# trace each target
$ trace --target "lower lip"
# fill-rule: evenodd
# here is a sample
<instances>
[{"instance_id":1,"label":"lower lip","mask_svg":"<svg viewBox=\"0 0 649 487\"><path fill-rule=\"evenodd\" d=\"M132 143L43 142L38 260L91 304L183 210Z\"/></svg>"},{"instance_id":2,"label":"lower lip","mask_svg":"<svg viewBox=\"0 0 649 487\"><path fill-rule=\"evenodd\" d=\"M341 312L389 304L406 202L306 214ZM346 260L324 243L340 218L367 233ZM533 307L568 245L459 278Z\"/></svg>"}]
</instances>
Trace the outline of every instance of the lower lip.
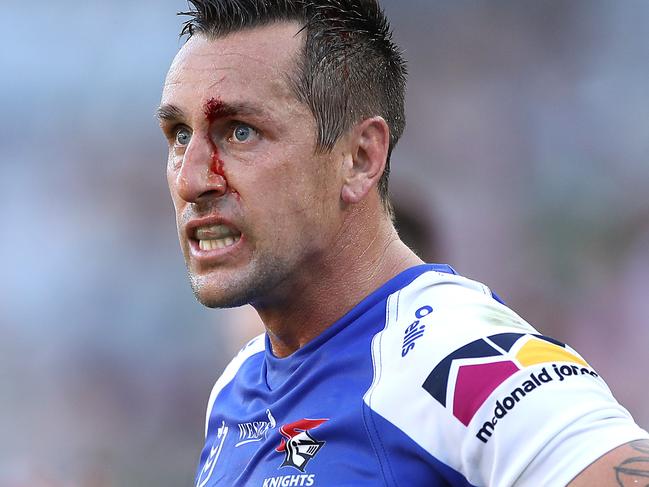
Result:
<instances>
[{"instance_id":1,"label":"lower lip","mask_svg":"<svg viewBox=\"0 0 649 487\"><path fill-rule=\"evenodd\" d=\"M202 250L199 245L199 241L194 239L189 239L191 258L201 264L213 264L221 262L234 256L242 248L244 241L243 234L236 242L228 246L211 250Z\"/></svg>"}]
</instances>

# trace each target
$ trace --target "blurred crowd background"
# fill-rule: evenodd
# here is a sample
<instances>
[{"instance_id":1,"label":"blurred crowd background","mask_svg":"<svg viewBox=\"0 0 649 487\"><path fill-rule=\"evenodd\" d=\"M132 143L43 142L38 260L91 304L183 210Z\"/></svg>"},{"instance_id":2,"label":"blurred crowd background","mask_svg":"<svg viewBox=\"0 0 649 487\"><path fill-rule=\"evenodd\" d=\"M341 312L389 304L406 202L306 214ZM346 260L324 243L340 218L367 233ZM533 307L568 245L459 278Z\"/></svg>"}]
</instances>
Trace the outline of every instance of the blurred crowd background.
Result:
<instances>
[{"instance_id":1,"label":"blurred crowd background","mask_svg":"<svg viewBox=\"0 0 649 487\"><path fill-rule=\"evenodd\" d=\"M2 222L0 300L0 487L35 487L191 486L203 438L204 410L212 383L238 348L261 329L253 309L211 311L196 304L186 279L165 179L166 147L153 115L168 65L181 44L178 37L181 21L174 13L188 8L183 0L90 1L86 2L35 0L0 4L0 133L4 138L0 150ZM485 282L540 331L571 344L602 374L615 394L645 428L649 427L649 40L649 2L592 0L383 0L409 62L408 129L393 157L392 191L404 227L427 259L450 263L462 274Z\"/></svg>"}]
</instances>

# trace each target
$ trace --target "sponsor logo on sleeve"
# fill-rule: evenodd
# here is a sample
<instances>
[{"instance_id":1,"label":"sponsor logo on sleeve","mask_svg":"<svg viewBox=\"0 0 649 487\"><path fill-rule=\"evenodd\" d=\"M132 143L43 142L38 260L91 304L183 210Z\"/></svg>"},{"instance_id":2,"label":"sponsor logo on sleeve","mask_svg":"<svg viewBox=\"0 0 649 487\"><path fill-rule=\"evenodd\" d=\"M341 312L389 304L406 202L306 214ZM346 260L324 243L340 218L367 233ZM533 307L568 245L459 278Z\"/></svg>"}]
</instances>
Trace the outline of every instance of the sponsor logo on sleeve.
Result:
<instances>
[{"instance_id":1,"label":"sponsor logo on sleeve","mask_svg":"<svg viewBox=\"0 0 649 487\"><path fill-rule=\"evenodd\" d=\"M470 343L460 348L442 360L429 375L423 384L423 388L443 406L451 410L454 416L467 427L474 416L496 389L509 378L529 367L541 364L549 364L525 376L522 383L497 398L491 420L484 423L475 436L484 443L488 442L500 420L508 414L524 397L543 385L553 381L563 382L568 377L585 375L599 377L583 359L561 342L539 335L512 333L504 333L487 337Z\"/></svg>"},{"instance_id":2,"label":"sponsor logo on sleeve","mask_svg":"<svg viewBox=\"0 0 649 487\"><path fill-rule=\"evenodd\" d=\"M409 352L415 348L417 341L424 336L426 329L426 324L421 322L423 318L433 312L433 308L429 306L423 306L416 311L414 321L405 329L402 345L401 356L405 357Z\"/></svg>"}]
</instances>

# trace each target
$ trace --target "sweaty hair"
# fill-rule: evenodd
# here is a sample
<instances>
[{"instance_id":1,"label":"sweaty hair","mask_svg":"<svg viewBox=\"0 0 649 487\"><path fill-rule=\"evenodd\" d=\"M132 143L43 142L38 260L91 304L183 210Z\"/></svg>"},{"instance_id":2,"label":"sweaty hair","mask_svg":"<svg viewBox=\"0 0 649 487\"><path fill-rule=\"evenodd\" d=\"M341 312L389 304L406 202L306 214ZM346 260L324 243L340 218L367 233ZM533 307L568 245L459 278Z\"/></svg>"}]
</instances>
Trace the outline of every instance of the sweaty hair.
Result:
<instances>
[{"instance_id":1,"label":"sweaty hair","mask_svg":"<svg viewBox=\"0 0 649 487\"><path fill-rule=\"evenodd\" d=\"M405 61L400 50L393 41L389 23L377 0L189 0L191 10L179 14L191 16L183 25L181 36L199 34L212 38L222 37L230 33L282 21L297 21L306 32L306 40L302 57L298 63L296 76L292 84L297 98L309 107L316 121L318 131L316 145L318 151L325 152L332 150L336 142L357 122L375 116L384 117L390 129L390 142L385 170L378 184L378 191L385 209L392 214L388 193L388 181L390 169L390 156L405 127L404 101L407 73Z\"/></svg>"}]
</instances>

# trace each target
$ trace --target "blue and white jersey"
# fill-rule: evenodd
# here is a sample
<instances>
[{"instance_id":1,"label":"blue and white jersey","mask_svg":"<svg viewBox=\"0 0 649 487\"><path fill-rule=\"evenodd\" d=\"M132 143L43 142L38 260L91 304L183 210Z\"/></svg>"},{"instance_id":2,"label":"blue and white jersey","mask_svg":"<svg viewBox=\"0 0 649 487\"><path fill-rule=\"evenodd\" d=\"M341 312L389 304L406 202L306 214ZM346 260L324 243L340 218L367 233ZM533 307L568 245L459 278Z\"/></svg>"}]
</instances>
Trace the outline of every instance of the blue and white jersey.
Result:
<instances>
[{"instance_id":1,"label":"blue and white jersey","mask_svg":"<svg viewBox=\"0 0 649 487\"><path fill-rule=\"evenodd\" d=\"M626 442L649 437L614 398L605 383L580 355L564 344L543 336L498 300L486 286L459 276L446 265L423 265L406 270L376 290L310 343L287 358L275 358L265 335L253 339L228 366L213 388L207 410L206 440L196 478L196 487L227 486L281 487L298 486L354 487L371 486L429 487L434 486L563 486L601 455Z\"/></svg>"}]
</instances>

